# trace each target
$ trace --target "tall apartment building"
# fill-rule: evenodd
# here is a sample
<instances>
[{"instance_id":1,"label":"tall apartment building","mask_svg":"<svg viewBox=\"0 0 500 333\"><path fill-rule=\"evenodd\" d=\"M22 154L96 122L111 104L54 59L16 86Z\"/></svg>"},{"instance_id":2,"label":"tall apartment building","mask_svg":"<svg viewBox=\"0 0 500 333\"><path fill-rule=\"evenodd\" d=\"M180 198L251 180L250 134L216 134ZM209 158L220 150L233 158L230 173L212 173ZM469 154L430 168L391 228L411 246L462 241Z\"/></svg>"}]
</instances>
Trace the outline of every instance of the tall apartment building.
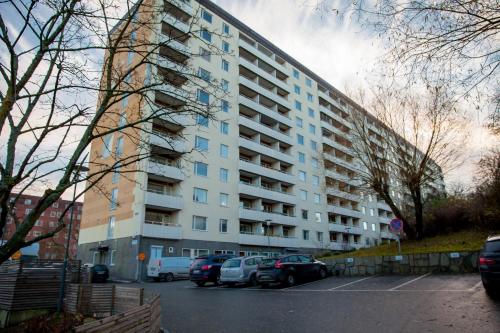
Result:
<instances>
[{"instance_id":1,"label":"tall apartment building","mask_svg":"<svg viewBox=\"0 0 500 333\"><path fill-rule=\"evenodd\" d=\"M189 120L181 116L151 124L154 131L182 132L183 139L170 146L150 135L151 150L158 152L157 156L141 164L142 171L127 177L135 180L104 178L103 183L112 195L112 204L96 193L86 193L79 242L79 257L86 262L101 262L110 265L111 275L132 279L144 276L145 266L137 261L139 252L146 255L145 264L151 258L162 256L196 256L209 253L254 254L275 254L289 251L320 252L366 247L393 238L387 226L393 215L389 207L372 193L361 189L359 181L352 179L359 167L350 151L350 111L359 107L332 86L244 24L210 1L171 0L166 7L165 17L159 30L182 36L163 51L166 61L159 61L156 71L172 62L185 61L202 76L209 76L221 82L229 94L227 100L222 100L216 121L198 121L198 126L183 126L183 122ZM192 21L203 27L200 38L191 38L186 34ZM227 52L224 56L211 56L206 43L212 44ZM374 137L381 134L376 119L371 119L369 125ZM393 197L403 199L404 194L395 183ZM92 152L103 150L101 140L92 144ZM189 57L186 49L200 51L200 56ZM214 97L198 90L198 97L209 99ZM118 144L120 133L106 142ZM196 149L188 154L182 154L182 149ZM124 144L124 152L135 149Z\"/></svg>"}]
</instances>

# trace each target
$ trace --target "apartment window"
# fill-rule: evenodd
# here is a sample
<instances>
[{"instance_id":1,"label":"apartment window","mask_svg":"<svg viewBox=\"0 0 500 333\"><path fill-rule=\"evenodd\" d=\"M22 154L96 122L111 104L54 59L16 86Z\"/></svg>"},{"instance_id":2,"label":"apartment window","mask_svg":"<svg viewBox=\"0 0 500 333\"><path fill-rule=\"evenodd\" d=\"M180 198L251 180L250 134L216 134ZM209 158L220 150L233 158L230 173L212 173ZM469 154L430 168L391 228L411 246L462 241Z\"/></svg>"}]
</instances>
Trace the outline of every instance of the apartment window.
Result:
<instances>
[{"instance_id":1,"label":"apartment window","mask_svg":"<svg viewBox=\"0 0 500 333\"><path fill-rule=\"evenodd\" d=\"M229 111L229 102L225 100L221 100L221 108L223 112L228 113Z\"/></svg>"},{"instance_id":2,"label":"apartment window","mask_svg":"<svg viewBox=\"0 0 500 333\"><path fill-rule=\"evenodd\" d=\"M222 30L224 34L229 34L230 29L229 25L224 22L222 24Z\"/></svg>"},{"instance_id":3,"label":"apartment window","mask_svg":"<svg viewBox=\"0 0 500 333\"><path fill-rule=\"evenodd\" d=\"M313 175L312 178L312 182L314 186L319 186L319 176Z\"/></svg>"},{"instance_id":4,"label":"apartment window","mask_svg":"<svg viewBox=\"0 0 500 333\"><path fill-rule=\"evenodd\" d=\"M200 34L201 38L210 43L212 40L212 35L207 29L203 28L200 30Z\"/></svg>"},{"instance_id":5,"label":"apartment window","mask_svg":"<svg viewBox=\"0 0 500 333\"><path fill-rule=\"evenodd\" d=\"M298 117L296 117L296 125L301 128L303 127L303 122L302 118Z\"/></svg>"},{"instance_id":6,"label":"apartment window","mask_svg":"<svg viewBox=\"0 0 500 333\"><path fill-rule=\"evenodd\" d=\"M364 193L362 192L360 192L360 196L361 200L364 200Z\"/></svg>"},{"instance_id":7,"label":"apartment window","mask_svg":"<svg viewBox=\"0 0 500 333\"><path fill-rule=\"evenodd\" d=\"M371 194L369 194L368 197L369 202L372 202L373 199Z\"/></svg>"},{"instance_id":8,"label":"apartment window","mask_svg":"<svg viewBox=\"0 0 500 333\"><path fill-rule=\"evenodd\" d=\"M202 114L197 114L196 119L197 125L205 127L208 127L209 122L208 117L201 115Z\"/></svg>"},{"instance_id":9,"label":"apartment window","mask_svg":"<svg viewBox=\"0 0 500 333\"><path fill-rule=\"evenodd\" d=\"M118 157L122 155L123 151L123 143L124 139L123 137L119 137L117 140L115 148L115 155Z\"/></svg>"},{"instance_id":10,"label":"apartment window","mask_svg":"<svg viewBox=\"0 0 500 333\"><path fill-rule=\"evenodd\" d=\"M374 209L370 208L370 216L374 216Z\"/></svg>"},{"instance_id":11,"label":"apartment window","mask_svg":"<svg viewBox=\"0 0 500 333\"><path fill-rule=\"evenodd\" d=\"M317 169L319 166L319 162L317 158L312 158L311 161L313 168Z\"/></svg>"},{"instance_id":12,"label":"apartment window","mask_svg":"<svg viewBox=\"0 0 500 333\"><path fill-rule=\"evenodd\" d=\"M228 220L226 219L220 219L219 222L219 232L222 233L227 233L228 225Z\"/></svg>"},{"instance_id":13,"label":"apartment window","mask_svg":"<svg viewBox=\"0 0 500 333\"><path fill-rule=\"evenodd\" d=\"M204 151L207 152L208 150L208 148L209 140L205 138L198 136L196 136L195 139L195 148L200 151Z\"/></svg>"},{"instance_id":14,"label":"apartment window","mask_svg":"<svg viewBox=\"0 0 500 333\"><path fill-rule=\"evenodd\" d=\"M220 177L220 181L224 183L227 183L228 181L228 173L229 173L228 169L222 168L220 168L220 174L219 172Z\"/></svg>"},{"instance_id":15,"label":"apartment window","mask_svg":"<svg viewBox=\"0 0 500 333\"><path fill-rule=\"evenodd\" d=\"M196 231L207 231L207 217L199 216L195 216L194 214L192 224L192 229Z\"/></svg>"},{"instance_id":16,"label":"apartment window","mask_svg":"<svg viewBox=\"0 0 500 333\"><path fill-rule=\"evenodd\" d=\"M323 232L317 232L317 239L319 242L323 242Z\"/></svg>"},{"instance_id":17,"label":"apartment window","mask_svg":"<svg viewBox=\"0 0 500 333\"><path fill-rule=\"evenodd\" d=\"M127 55L127 65L130 65L132 62L134 57L134 53L133 51L129 51Z\"/></svg>"},{"instance_id":18,"label":"apartment window","mask_svg":"<svg viewBox=\"0 0 500 333\"><path fill-rule=\"evenodd\" d=\"M50 221L49 223L49 227L51 228L55 227L55 222L54 221Z\"/></svg>"},{"instance_id":19,"label":"apartment window","mask_svg":"<svg viewBox=\"0 0 500 333\"><path fill-rule=\"evenodd\" d=\"M194 173L199 176L202 176L207 177L208 175L208 164L201 162L195 162L194 165Z\"/></svg>"},{"instance_id":20,"label":"apartment window","mask_svg":"<svg viewBox=\"0 0 500 333\"><path fill-rule=\"evenodd\" d=\"M309 240L309 231L307 230L303 230L303 239L305 240Z\"/></svg>"},{"instance_id":21,"label":"apartment window","mask_svg":"<svg viewBox=\"0 0 500 333\"><path fill-rule=\"evenodd\" d=\"M302 105L299 101L295 101L295 108L299 111L303 110L302 109Z\"/></svg>"},{"instance_id":22,"label":"apartment window","mask_svg":"<svg viewBox=\"0 0 500 333\"><path fill-rule=\"evenodd\" d=\"M314 151L318 150L317 149L317 142L312 140L310 142L311 149Z\"/></svg>"},{"instance_id":23,"label":"apartment window","mask_svg":"<svg viewBox=\"0 0 500 333\"><path fill-rule=\"evenodd\" d=\"M198 73L198 77L202 79L207 82L210 82L211 80L211 73L208 71L200 67L199 66Z\"/></svg>"},{"instance_id":24,"label":"apartment window","mask_svg":"<svg viewBox=\"0 0 500 333\"><path fill-rule=\"evenodd\" d=\"M371 224L372 230L373 231L375 232L376 230L376 225L373 223Z\"/></svg>"},{"instance_id":25,"label":"apartment window","mask_svg":"<svg viewBox=\"0 0 500 333\"><path fill-rule=\"evenodd\" d=\"M309 124L309 132L312 134L316 134L316 129L315 125L311 124Z\"/></svg>"},{"instance_id":26,"label":"apartment window","mask_svg":"<svg viewBox=\"0 0 500 333\"><path fill-rule=\"evenodd\" d=\"M229 129L229 123L225 122L226 121L221 121L220 124L220 132L223 134L228 135Z\"/></svg>"},{"instance_id":27,"label":"apartment window","mask_svg":"<svg viewBox=\"0 0 500 333\"><path fill-rule=\"evenodd\" d=\"M203 104L208 105L209 103L209 94L206 92L202 90L198 90L197 94L198 98L198 101Z\"/></svg>"},{"instance_id":28,"label":"apartment window","mask_svg":"<svg viewBox=\"0 0 500 333\"><path fill-rule=\"evenodd\" d=\"M366 209L363 205L361 208L362 213L365 214L366 214Z\"/></svg>"},{"instance_id":29,"label":"apartment window","mask_svg":"<svg viewBox=\"0 0 500 333\"><path fill-rule=\"evenodd\" d=\"M106 158L110 156L113 138L113 134L111 133L104 136L103 141L102 151L101 153L103 158Z\"/></svg>"},{"instance_id":30,"label":"apartment window","mask_svg":"<svg viewBox=\"0 0 500 333\"><path fill-rule=\"evenodd\" d=\"M120 172L121 166L122 165L118 162L114 169L112 177L112 183L115 184L119 182Z\"/></svg>"},{"instance_id":31,"label":"apartment window","mask_svg":"<svg viewBox=\"0 0 500 333\"><path fill-rule=\"evenodd\" d=\"M229 70L229 62L223 59L222 62L222 70L226 71L227 73Z\"/></svg>"},{"instance_id":32,"label":"apartment window","mask_svg":"<svg viewBox=\"0 0 500 333\"><path fill-rule=\"evenodd\" d=\"M25 210L25 215L29 214L32 210L33 209L27 208Z\"/></svg>"},{"instance_id":33,"label":"apartment window","mask_svg":"<svg viewBox=\"0 0 500 333\"><path fill-rule=\"evenodd\" d=\"M298 134L297 135L297 140L298 144L303 145L304 145L304 137L302 135Z\"/></svg>"},{"instance_id":34,"label":"apartment window","mask_svg":"<svg viewBox=\"0 0 500 333\"><path fill-rule=\"evenodd\" d=\"M211 54L209 50L208 52L208 50L201 47L200 48L200 54L201 58L202 58L207 61L210 62L211 60Z\"/></svg>"},{"instance_id":35,"label":"apartment window","mask_svg":"<svg viewBox=\"0 0 500 333\"><path fill-rule=\"evenodd\" d=\"M110 239L114 238L115 221L115 217L114 216L110 216L108 219L108 223L107 238Z\"/></svg>"},{"instance_id":36,"label":"apartment window","mask_svg":"<svg viewBox=\"0 0 500 333\"><path fill-rule=\"evenodd\" d=\"M312 87L312 80L306 77L305 79L306 85L306 86L311 87Z\"/></svg>"},{"instance_id":37,"label":"apartment window","mask_svg":"<svg viewBox=\"0 0 500 333\"><path fill-rule=\"evenodd\" d=\"M128 95L126 96L124 96L121 101L121 108L123 109L127 108L128 104Z\"/></svg>"},{"instance_id":38,"label":"apartment window","mask_svg":"<svg viewBox=\"0 0 500 333\"><path fill-rule=\"evenodd\" d=\"M305 154L301 152L299 152L298 155L298 159L300 163L305 163Z\"/></svg>"},{"instance_id":39,"label":"apartment window","mask_svg":"<svg viewBox=\"0 0 500 333\"><path fill-rule=\"evenodd\" d=\"M115 264L116 250L111 250L110 255L110 266L114 266Z\"/></svg>"},{"instance_id":40,"label":"apartment window","mask_svg":"<svg viewBox=\"0 0 500 333\"><path fill-rule=\"evenodd\" d=\"M228 158L228 154L229 148L227 145L221 144L220 147L220 157L228 159L226 158Z\"/></svg>"},{"instance_id":41,"label":"apartment window","mask_svg":"<svg viewBox=\"0 0 500 333\"><path fill-rule=\"evenodd\" d=\"M224 207L228 207L229 194L225 193L220 193L220 206Z\"/></svg>"},{"instance_id":42,"label":"apartment window","mask_svg":"<svg viewBox=\"0 0 500 333\"><path fill-rule=\"evenodd\" d=\"M50 217L56 217L56 212L55 211L51 211L50 213Z\"/></svg>"},{"instance_id":43,"label":"apartment window","mask_svg":"<svg viewBox=\"0 0 500 333\"><path fill-rule=\"evenodd\" d=\"M295 93L300 95L301 91L299 86L298 85L294 85L294 91Z\"/></svg>"},{"instance_id":44,"label":"apartment window","mask_svg":"<svg viewBox=\"0 0 500 333\"><path fill-rule=\"evenodd\" d=\"M222 49L225 53L229 53L230 51L230 46L228 42L224 41L222 41Z\"/></svg>"},{"instance_id":45,"label":"apartment window","mask_svg":"<svg viewBox=\"0 0 500 333\"><path fill-rule=\"evenodd\" d=\"M293 77L297 79L299 79L299 71L297 69L293 69Z\"/></svg>"},{"instance_id":46,"label":"apartment window","mask_svg":"<svg viewBox=\"0 0 500 333\"><path fill-rule=\"evenodd\" d=\"M210 23L212 23L212 14L211 14L207 11L203 9L202 8L201 14L202 18L207 22Z\"/></svg>"},{"instance_id":47,"label":"apartment window","mask_svg":"<svg viewBox=\"0 0 500 333\"><path fill-rule=\"evenodd\" d=\"M305 182L306 182L306 172L301 170L299 170L299 180Z\"/></svg>"},{"instance_id":48,"label":"apartment window","mask_svg":"<svg viewBox=\"0 0 500 333\"><path fill-rule=\"evenodd\" d=\"M368 228L367 222L363 222L362 225L363 223L363 230L367 230Z\"/></svg>"},{"instance_id":49,"label":"apartment window","mask_svg":"<svg viewBox=\"0 0 500 333\"><path fill-rule=\"evenodd\" d=\"M113 188L111 192L111 196L110 209L112 210L116 209L117 205L118 189L119 188Z\"/></svg>"},{"instance_id":50,"label":"apartment window","mask_svg":"<svg viewBox=\"0 0 500 333\"><path fill-rule=\"evenodd\" d=\"M321 213L320 212L316 212L315 215L315 222L321 223L322 221Z\"/></svg>"},{"instance_id":51,"label":"apartment window","mask_svg":"<svg viewBox=\"0 0 500 333\"><path fill-rule=\"evenodd\" d=\"M25 199L24 202L25 205L31 205L32 204L32 200L30 199Z\"/></svg>"},{"instance_id":52,"label":"apartment window","mask_svg":"<svg viewBox=\"0 0 500 333\"><path fill-rule=\"evenodd\" d=\"M193 201L195 202L202 203L207 203L207 201L208 191L204 189L194 187L193 197Z\"/></svg>"},{"instance_id":53,"label":"apartment window","mask_svg":"<svg viewBox=\"0 0 500 333\"><path fill-rule=\"evenodd\" d=\"M303 219L307 220L308 218L308 210L306 210L302 209L301 211L302 219Z\"/></svg>"},{"instance_id":54,"label":"apartment window","mask_svg":"<svg viewBox=\"0 0 500 333\"><path fill-rule=\"evenodd\" d=\"M35 237L39 237L41 234L41 232L39 231L33 231L33 236Z\"/></svg>"},{"instance_id":55,"label":"apartment window","mask_svg":"<svg viewBox=\"0 0 500 333\"><path fill-rule=\"evenodd\" d=\"M38 220L36 220L35 225L36 226L42 226L43 225L42 221Z\"/></svg>"},{"instance_id":56,"label":"apartment window","mask_svg":"<svg viewBox=\"0 0 500 333\"><path fill-rule=\"evenodd\" d=\"M299 190L299 193L301 200L306 201L307 199L307 191L305 190Z\"/></svg>"},{"instance_id":57,"label":"apartment window","mask_svg":"<svg viewBox=\"0 0 500 333\"><path fill-rule=\"evenodd\" d=\"M315 118L314 117L315 113L314 115L314 110L312 108L308 108L308 113L309 117Z\"/></svg>"},{"instance_id":58,"label":"apartment window","mask_svg":"<svg viewBox=\"0 0 500 333\"><path fill-rule=\"evenodd\" d=\"M314 203L316 204L320 204L321 200L321 195L316 193L314 195Z\"/></svg>"},{"instance_id":59,"label":"apartment window","mask_svg":"<svg viewBox=\"0 0 500 333\"><path fill-rule=\"evenodd\" d=\"M122 112L119 117L118 126L119 127L125 127L127 124L127 117L126 112Z\"/></svg>"}]
</instances>

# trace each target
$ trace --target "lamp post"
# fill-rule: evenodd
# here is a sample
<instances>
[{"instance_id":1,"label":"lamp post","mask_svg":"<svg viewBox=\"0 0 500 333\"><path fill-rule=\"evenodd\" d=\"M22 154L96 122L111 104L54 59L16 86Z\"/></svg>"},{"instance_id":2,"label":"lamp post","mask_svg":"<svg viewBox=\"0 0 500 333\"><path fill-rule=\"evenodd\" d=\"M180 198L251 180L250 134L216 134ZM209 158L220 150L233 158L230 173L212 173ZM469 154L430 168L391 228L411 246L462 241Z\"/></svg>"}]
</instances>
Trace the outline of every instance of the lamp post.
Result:
<instances>
[{"instance_id":1,"label":"lamp post","mask_svg":"<svg viewBox=\"0 0 500 333\"><path fill-rule=\"evenodd\" d=\"M86 172L90 169L84 166L79 166L73 171L76 173L75 177L75 181L73 195L72 204L70 212L70 218L68 227L67 232L67 236L66 240L63 267L61 274L61 282L60 286L59 297L57 307L57 312L61 312L63 307L66 279L66 271L68 263L69 249L73 222L75 199L76 201L76 191L78 180L80 176L80 172Z\"/></svg>"},{"instance_id":2,"label":"lamp post","mask_svg":"<svg viewBox=\"0 0 500 333\"><path fill-rule=\"evenodd\" d=\"M268 256L271 257L271 251L270 240L270 236L269 231L270 233L270 227L272 220L268 219L266 219L265 222L267 226L268 245Z\"/></svg>"}]
</instances>

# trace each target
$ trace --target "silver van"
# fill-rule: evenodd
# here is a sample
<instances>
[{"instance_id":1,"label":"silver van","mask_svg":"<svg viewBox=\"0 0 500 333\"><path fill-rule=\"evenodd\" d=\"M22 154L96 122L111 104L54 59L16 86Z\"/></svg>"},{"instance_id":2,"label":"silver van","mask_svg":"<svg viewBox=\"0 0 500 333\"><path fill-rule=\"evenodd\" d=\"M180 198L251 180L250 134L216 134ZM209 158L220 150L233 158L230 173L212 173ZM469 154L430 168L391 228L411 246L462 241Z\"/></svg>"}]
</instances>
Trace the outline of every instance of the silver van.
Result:
<instances>
[{"instance_id":1,"label":"silver van","mask_svg":"<svg viewBox=\"0 0 500 333\"><path fill-rule=\"evenodd\" d=\"M257 285L256 273L258 264L260 264L265 257L263 256L249 256L245 257L239 257L226 260L223 264L221 268L220 276L220 280L221 284L228 285L233 285L237 283L244 283L249 284L253 286Z\"/></svg>"},{"instance_id":2,"label":"silver van","mask_svg":"<svg viewBox=\"0 0 500 333\"><path fill-rule=\"evenodd\" d=\"M192 259L188 257L163 257L163 258L151 260L148 265L147 272L147 276L154 279L156 281L164 280L170 282L176 279L185 279L189 278L189 272L192 261Z\"/></svg>"}]
</instances>

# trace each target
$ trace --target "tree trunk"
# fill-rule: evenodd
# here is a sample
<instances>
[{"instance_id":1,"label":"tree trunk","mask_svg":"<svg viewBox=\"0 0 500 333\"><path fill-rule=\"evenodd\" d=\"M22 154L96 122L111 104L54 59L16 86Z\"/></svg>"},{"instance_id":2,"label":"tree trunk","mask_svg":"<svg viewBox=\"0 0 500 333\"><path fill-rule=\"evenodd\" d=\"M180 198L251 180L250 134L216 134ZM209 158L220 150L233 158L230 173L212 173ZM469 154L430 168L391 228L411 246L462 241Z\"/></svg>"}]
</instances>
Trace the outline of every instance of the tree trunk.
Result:
<instances>
[{"instance_id":1,"label":"tree trunk","mask_svg":"<svg viewBox=\"0 0 500 333\"><path fill-rule=\"evenodd\" d=\"M416 239L418 240L423 239L423 209L422 196L421 192L420 187L418 187L413 191L412 197L414 204L415 215L415 219Z\"/></svg>"}]
</instances>

